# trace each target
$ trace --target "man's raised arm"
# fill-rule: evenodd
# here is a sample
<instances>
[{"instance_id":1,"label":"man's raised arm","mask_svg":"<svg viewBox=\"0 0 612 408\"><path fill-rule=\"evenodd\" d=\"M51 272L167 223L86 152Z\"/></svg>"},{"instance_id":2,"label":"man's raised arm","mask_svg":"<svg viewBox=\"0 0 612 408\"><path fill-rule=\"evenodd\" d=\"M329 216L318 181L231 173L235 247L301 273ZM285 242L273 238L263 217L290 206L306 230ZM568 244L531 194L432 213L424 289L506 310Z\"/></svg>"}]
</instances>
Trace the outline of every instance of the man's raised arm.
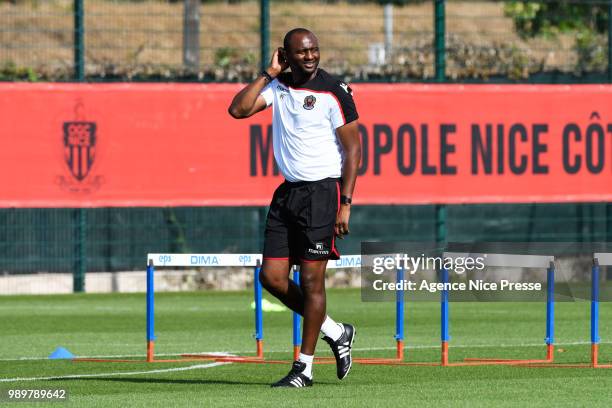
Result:
<instances>
[{"instance_id":1,"label":"man's raised arm","mask_svg":"<svg viewBox=\"0 0 612 408\"><path fill-rule=\"evenodd\" d=\"M270 65L266 70L267 76L262 73L252 82L240 91L233 99L228 111L231 116L237 119L247 118L265 109L267 106L266 100L260 94L266 85L283 71L287 68L286 64L279 63L278 50L276 50L273 55Z\"/></svg>"}]
</instances>

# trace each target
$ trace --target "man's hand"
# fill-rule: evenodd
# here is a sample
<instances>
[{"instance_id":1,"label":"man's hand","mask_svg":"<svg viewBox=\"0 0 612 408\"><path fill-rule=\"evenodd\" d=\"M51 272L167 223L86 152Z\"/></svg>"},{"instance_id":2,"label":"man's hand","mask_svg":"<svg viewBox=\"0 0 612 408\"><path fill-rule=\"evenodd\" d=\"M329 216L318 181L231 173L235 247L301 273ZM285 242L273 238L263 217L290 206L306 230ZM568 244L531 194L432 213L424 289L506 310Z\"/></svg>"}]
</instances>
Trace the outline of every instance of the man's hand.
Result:
<instances>
[{"instance_id":1,"label":"man's hand","mask_svg":"<svg viewBox=\"0 0 612 408\"><path fill-rule=\"evenodd\" d=\"M273 78L277 77L280 73L284 71L288 68L288 64L281 54L283 52L281 48L277 48L274 52L271 59L269 66L266 70L269 75Z\"/></svg>"},{"instance_id":2,"label":"man's hand","mask_svg":"<svg viewBox=\"0 0 612 408\"><path fill-rule=\"evenodd\" d=\"M344 235L348 235L350 233L349 228L350 208L350 204L343 204L340 206L340 210L337 216L335 226L335 234L339 239L343 239Z\"/></svg>"}]
</instances>

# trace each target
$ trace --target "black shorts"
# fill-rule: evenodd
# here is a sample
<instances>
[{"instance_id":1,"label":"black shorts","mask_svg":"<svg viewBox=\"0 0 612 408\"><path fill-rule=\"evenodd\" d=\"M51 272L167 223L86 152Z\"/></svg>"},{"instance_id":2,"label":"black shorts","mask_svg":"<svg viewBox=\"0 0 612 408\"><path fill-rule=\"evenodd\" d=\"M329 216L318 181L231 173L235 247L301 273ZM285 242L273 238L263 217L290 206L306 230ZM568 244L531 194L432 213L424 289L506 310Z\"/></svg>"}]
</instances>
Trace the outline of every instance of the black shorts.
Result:
<instances>
[{"instance_id":1,"label":"black shorts","mask_svg":"<svg viewBox=\"0 0 612 408\"><path fill-rule=\"evenodd\" d=\"M303 262L333 259L339 259L340 255L335 245L335 225L340 203L340 180L330 178L311 182L284 182L276 189L271 202L266 223L263 258L289 260L291 264L299 264Z\"/></svg>"}]
</instances>

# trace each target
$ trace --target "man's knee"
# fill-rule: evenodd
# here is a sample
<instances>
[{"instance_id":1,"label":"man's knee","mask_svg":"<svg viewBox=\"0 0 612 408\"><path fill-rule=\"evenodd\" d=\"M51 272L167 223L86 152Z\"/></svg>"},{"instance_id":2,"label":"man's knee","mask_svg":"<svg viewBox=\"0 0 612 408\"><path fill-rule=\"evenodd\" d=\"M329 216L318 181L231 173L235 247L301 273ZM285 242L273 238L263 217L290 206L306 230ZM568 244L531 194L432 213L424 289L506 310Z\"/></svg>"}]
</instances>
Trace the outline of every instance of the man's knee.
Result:
<instances>
[{"instance_id":1,"label":"man's knee","mask_svg":"<svg viewBox=\"0 0 612 408\"><path fill-rule=\"evenodd\" d=\"M279 273L270 273L267 269L262 269L259 278L262 286L268 290L280 291L287 287L288 282L288 278L286 275Z\"/></svg>"},{"instance_id":2,"label":"man's knee","mask_svg":"<svg viewBox=\"0 0 612 408\"><path fill-rule=\"evenodd\" d=\"M324 274L318 273L302 273L300 280L300 285L304 293L310 296L315 297L320 297L325 295L325 289Z\"/></svg>"}]
</instances>

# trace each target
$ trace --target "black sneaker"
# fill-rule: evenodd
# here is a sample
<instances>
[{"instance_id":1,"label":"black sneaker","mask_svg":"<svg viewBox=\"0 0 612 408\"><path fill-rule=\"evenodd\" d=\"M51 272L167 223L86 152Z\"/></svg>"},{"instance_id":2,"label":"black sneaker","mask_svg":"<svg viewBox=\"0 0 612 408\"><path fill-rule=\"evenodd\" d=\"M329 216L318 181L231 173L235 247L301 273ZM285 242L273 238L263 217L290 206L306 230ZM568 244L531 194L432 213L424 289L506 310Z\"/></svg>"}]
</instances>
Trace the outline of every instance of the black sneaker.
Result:
<instances>
[{"instance_id":1,"label":"black sneaker","mask_svg":"<svg viewBox=\"0 0 612 408\"><path fill-rule=\"evenodd\" d=\"M347 376L352 366L352 358L351 351L356 331L353 326L349 324L339 323L343 327L343 332L341 336L337 341L334 341L330 338L324 335L323 340L329 344L336 360L337 368L337 377L341 380Z\"/></svg>"},{"instance_id":2,"label":"black sneaker","mask_svg":"<svg viewBox=\"0 0 612 408\"><path fill-rule=\"evenodd\" d=\"M311 387L313 384L312 379L308 378L306 375L302 374L306 367L306 363L298 361L294 361L292 367L291 371L283 378L277 382L271 385L271 387L294 387L292 388Z\"/></svg>"}]
</instances>

